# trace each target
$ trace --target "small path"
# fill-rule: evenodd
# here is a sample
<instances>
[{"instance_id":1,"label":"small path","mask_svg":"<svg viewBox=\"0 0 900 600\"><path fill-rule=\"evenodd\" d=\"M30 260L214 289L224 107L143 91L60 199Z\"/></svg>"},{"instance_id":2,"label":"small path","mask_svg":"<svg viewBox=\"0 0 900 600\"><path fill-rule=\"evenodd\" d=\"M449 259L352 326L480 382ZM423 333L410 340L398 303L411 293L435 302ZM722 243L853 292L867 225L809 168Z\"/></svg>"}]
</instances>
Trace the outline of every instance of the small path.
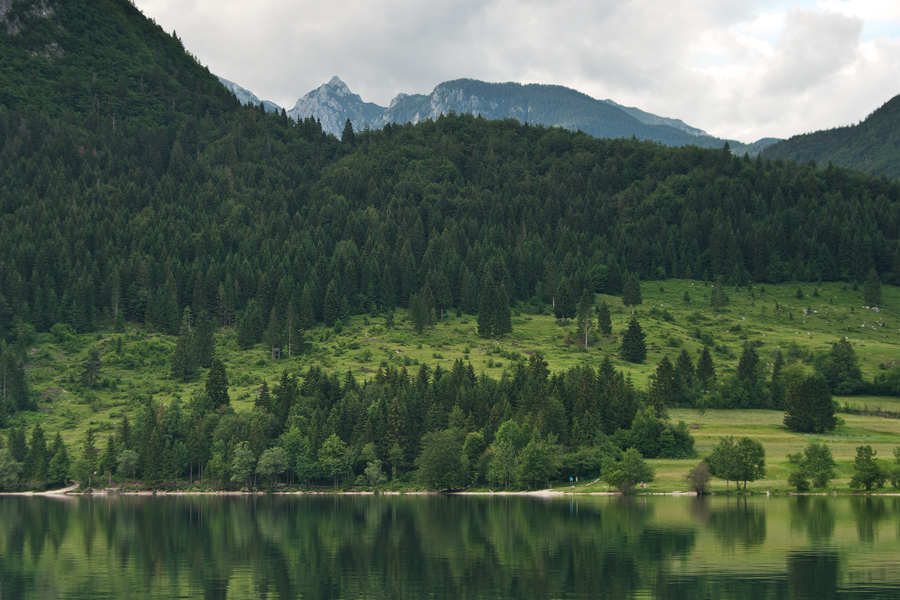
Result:
<instances>
[{"instance_id":1,"label":"small path","mask_svg":"<svg viewBox=\"0 0 900 600\"><path fill-rule=\"evenodd\" d=\"M76 483L68 487L57 490L54 490L43 492L43 495L57 495L66 494L75 490L79 487L80 483Z\"/></svg>"}]
</instances>

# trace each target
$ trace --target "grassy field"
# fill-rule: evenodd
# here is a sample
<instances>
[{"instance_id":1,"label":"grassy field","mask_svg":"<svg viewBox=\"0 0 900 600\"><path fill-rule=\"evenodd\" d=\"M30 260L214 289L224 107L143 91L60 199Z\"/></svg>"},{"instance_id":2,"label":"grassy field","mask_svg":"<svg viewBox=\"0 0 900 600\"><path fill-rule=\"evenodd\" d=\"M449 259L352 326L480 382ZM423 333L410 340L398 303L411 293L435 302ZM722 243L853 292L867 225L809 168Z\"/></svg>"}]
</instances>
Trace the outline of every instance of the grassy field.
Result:
<instances>
[{"instance_id":1,"label":"grassy field","mask_svg":"<svg viewBox=\"0 0 900 600\"><path fill-rule=\"evenodd\" d=\"M423 336L415 335L404 311L395 313L393 330L386 327L384 315L364 315L345 319L341 334L321 326L308 332L305 352L292 358L272 361L263 346L240 352L233 329L217 332L217 352L228 368L233 406L239 411L251 409L255 391L264 379L273 385L284 368L301 375L312 365L343 374L350 371L359 381L371 377L379 367L405 366L413 373L419 364L450 366L458 358L471 362L476 371L496 378L517 361L525 361L533 351L542 351L552 371L562 371L580 364L597 365L606 354L642 389L664 354L674 360L683 347L696 359L703 345L697 334L712 342L718 375L734 371L743 345L748 341L761 342L758 351L763 362L769 362L773 349L780 348L792 369L811 374L813 355L827 351L841 335L850 338L866 380L900 361L900 321L893 318L900 305L900 288L882 287L884 310L865 309L861 291L845 283L768 285L727 289L729 303L718 311L709 307L710 285L698 281L670 280L642 283L643 301L636 313L647 336L648 361L636 366L618 358L619 338L632 314L616 297L596 296L611 305L613 336L591 341L587 350L565 341L576 339L574 322L561 324L549 314L513 313L514 333L494 341L478 337L475 316L450 313ZM37 334L29 347L28 377L33 393L39 397L39 413L15 415L12 424L28 425L39 420L50 435L60 430L68 443L80 441L87 426L99 428L101 440L136 400L152 395L158 402L186 401L203 389L205 373L185 384L168 376L169 359L175 345L174 338L130 326L124 335L108 332L81 336L61 344L49 334ZM770 479L750 485L756 490L784 489L788 468L786 454L801 451L811 437L794 434L781 427L782 413L770 411L715 411L673 410L672 418L692 424L698 456L703 457L722 435L747 435L761 439L768 453ZM826 438L842 466L837 487L846 487L856 444L873 444L881 457L893 459L891 449L900 443L900 420L843 414L844 425ZM102 349L104 387L86 391L77 384L80 365L92 345ZM659 474L654 488L683 489L683 476L696 461L655 461ZM862 397L838 398L841 404L900 411L900 398Z\"/></svg>"}]
</instances>

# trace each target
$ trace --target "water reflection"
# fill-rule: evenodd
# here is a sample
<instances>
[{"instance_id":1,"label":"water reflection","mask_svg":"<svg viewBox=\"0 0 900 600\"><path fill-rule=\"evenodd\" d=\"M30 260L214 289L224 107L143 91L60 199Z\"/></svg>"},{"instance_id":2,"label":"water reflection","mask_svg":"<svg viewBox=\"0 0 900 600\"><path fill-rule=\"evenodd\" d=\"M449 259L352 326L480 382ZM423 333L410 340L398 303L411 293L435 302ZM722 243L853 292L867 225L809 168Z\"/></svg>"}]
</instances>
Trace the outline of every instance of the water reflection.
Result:
<instances>
[{"instance_id":1,"label":"water reflection","mask_svg":"<svg viewBox=\"0 0 900 600\"><path fill-rule=\"evenodd\" d=\"M785 498L770 501L741 498L584 498L556 500L510 497L213 497L158 498L0 498L0 597L19 598L167 598L171 597L234 598L422 598L634 598L824 598L853 595L853 588L839 588L845 563L839 550L820 551L823 544L839 541L845 530L868 542L865 551L877 560L888 546L878 538L882 522L893 533L899 506L879 499ZM870 584L867 597L893 597L900 589L900 575L890 570L862 573ZM780 534L767 536L767 525Z\"/></svg>"},{"instance_id":2,"label":"water reflection","mask_svg":"<svg viewBox=\"0 0 900 600\"><path fill-rule=\"evenodd\" d=\"M810 542L814 544L821 544L829 542L834 534L835 524L835 516L831 505L836 499L823 496L800 496L790 505L791 511L791 527L796 530L800 530L805 532Z\"/></svg>"}]
</instances>

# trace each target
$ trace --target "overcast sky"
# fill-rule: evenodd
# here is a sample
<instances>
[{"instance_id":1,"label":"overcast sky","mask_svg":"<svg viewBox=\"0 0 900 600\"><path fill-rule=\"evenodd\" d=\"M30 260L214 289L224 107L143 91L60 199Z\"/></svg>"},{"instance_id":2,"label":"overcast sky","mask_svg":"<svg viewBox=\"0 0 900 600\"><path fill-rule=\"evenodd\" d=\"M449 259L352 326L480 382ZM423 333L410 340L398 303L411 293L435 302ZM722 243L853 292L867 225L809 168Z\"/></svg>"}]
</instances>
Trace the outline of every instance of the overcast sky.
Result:
<instances>
[{"instance_id":1,"label":"overcast sky","mask_svg":"<svg viewBox=\"0 0 900 600\"><path fill-rule=\"evenodd\" d=\"M679 118L714 135L749 142L764 137L781 137L858 122L900 91L900 0L753 1L749 0L448 0L437 2L407 0L136 0L137 7L168 31L175 30L189 50L216 74L289 109L298 98L336 75L365 100L386 106L397 93L428 93L440 82L458 78L566 85L599 99L609 99L663 116Z\"/></svg>"}]
</instances>

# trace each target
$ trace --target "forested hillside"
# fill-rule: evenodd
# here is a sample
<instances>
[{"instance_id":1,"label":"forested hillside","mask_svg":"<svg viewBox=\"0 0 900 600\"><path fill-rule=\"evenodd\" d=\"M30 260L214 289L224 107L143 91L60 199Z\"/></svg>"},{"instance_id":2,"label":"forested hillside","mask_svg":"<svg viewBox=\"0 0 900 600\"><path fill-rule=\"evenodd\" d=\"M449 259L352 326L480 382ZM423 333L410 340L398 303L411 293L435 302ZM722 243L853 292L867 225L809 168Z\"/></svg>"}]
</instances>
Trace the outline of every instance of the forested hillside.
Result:
<instances>
[{"instance_id":1,"label":"forested hillside","mask_svg":"<svg viewBox=\"0 0 900 600\"><path fill-rule=\"evenodd\" d=\"M271 401L260 399L255 416L230 412L224 366L214 360L213 330L235 332L238 347L285 347L320 322L331 328L350 315L391 313L407 307L420 327L450 308L478 317L481 336L500 337L511 329L510 307L540 312L550 305L562 321L576 317L577 298L593 299L593 292L619 295L628 281L676 278L718 280L734 286L757 282L862 280L900 283L900 184L846 169L734 157L727 149L673 148L633 139L597 139L582 133L458 115L357 133L348 128L341 140L323 133L320 124L240 105L183 47L123 0L13 3L0 36L0 311L2 418L37 407L25 381L29 339L49 332L63 346L76 334L132 328L178 336L170 373L175 380L206 375L206 391L175 417L145 396L135 397L135 439L120 440L142 453L134 468L151 482L161 480L179 455L179 469L196 462L229 474L242 442L256 461L266 448L294 444L292 461L303 455L325 469L322 456L342 457L349 446L407 471L429 446L461 448L473 433L472 461L498 436L519 451L547 457L558 442L588 449L613 434L627 448L636 417L661 456L689 455L692 442L685 427L667 423L664 404L645 409L625 376L606 363L599 369L574 370L552 380L539 353L501 382L479 377L461 359L444 371L421 369L415 377L392 367L364 389L353 379L310 369L299 382L287 370ZM97 385L98 348L92 349L78 378L85 389ZM535 475L502 475L501 484L539 485L549 477L546 468ZM458 484L454 479L427 482L430 487ZM348 467L338 460L333 475Z\"/></svg>"},{"instance_id":2,"label":"forested hillside","mask_svg":"<svg viewBox=\"0 0 900 600\"><path fill-rule=\"evenodd\" d=\"M770 146L763 150L763 157L772 159L781 158L802 162L815 161L822 166L831 163L896 180L900 175L900 96L896 96L874 112L859 124L795 136Z\"/></svg>"}]
</instances>

